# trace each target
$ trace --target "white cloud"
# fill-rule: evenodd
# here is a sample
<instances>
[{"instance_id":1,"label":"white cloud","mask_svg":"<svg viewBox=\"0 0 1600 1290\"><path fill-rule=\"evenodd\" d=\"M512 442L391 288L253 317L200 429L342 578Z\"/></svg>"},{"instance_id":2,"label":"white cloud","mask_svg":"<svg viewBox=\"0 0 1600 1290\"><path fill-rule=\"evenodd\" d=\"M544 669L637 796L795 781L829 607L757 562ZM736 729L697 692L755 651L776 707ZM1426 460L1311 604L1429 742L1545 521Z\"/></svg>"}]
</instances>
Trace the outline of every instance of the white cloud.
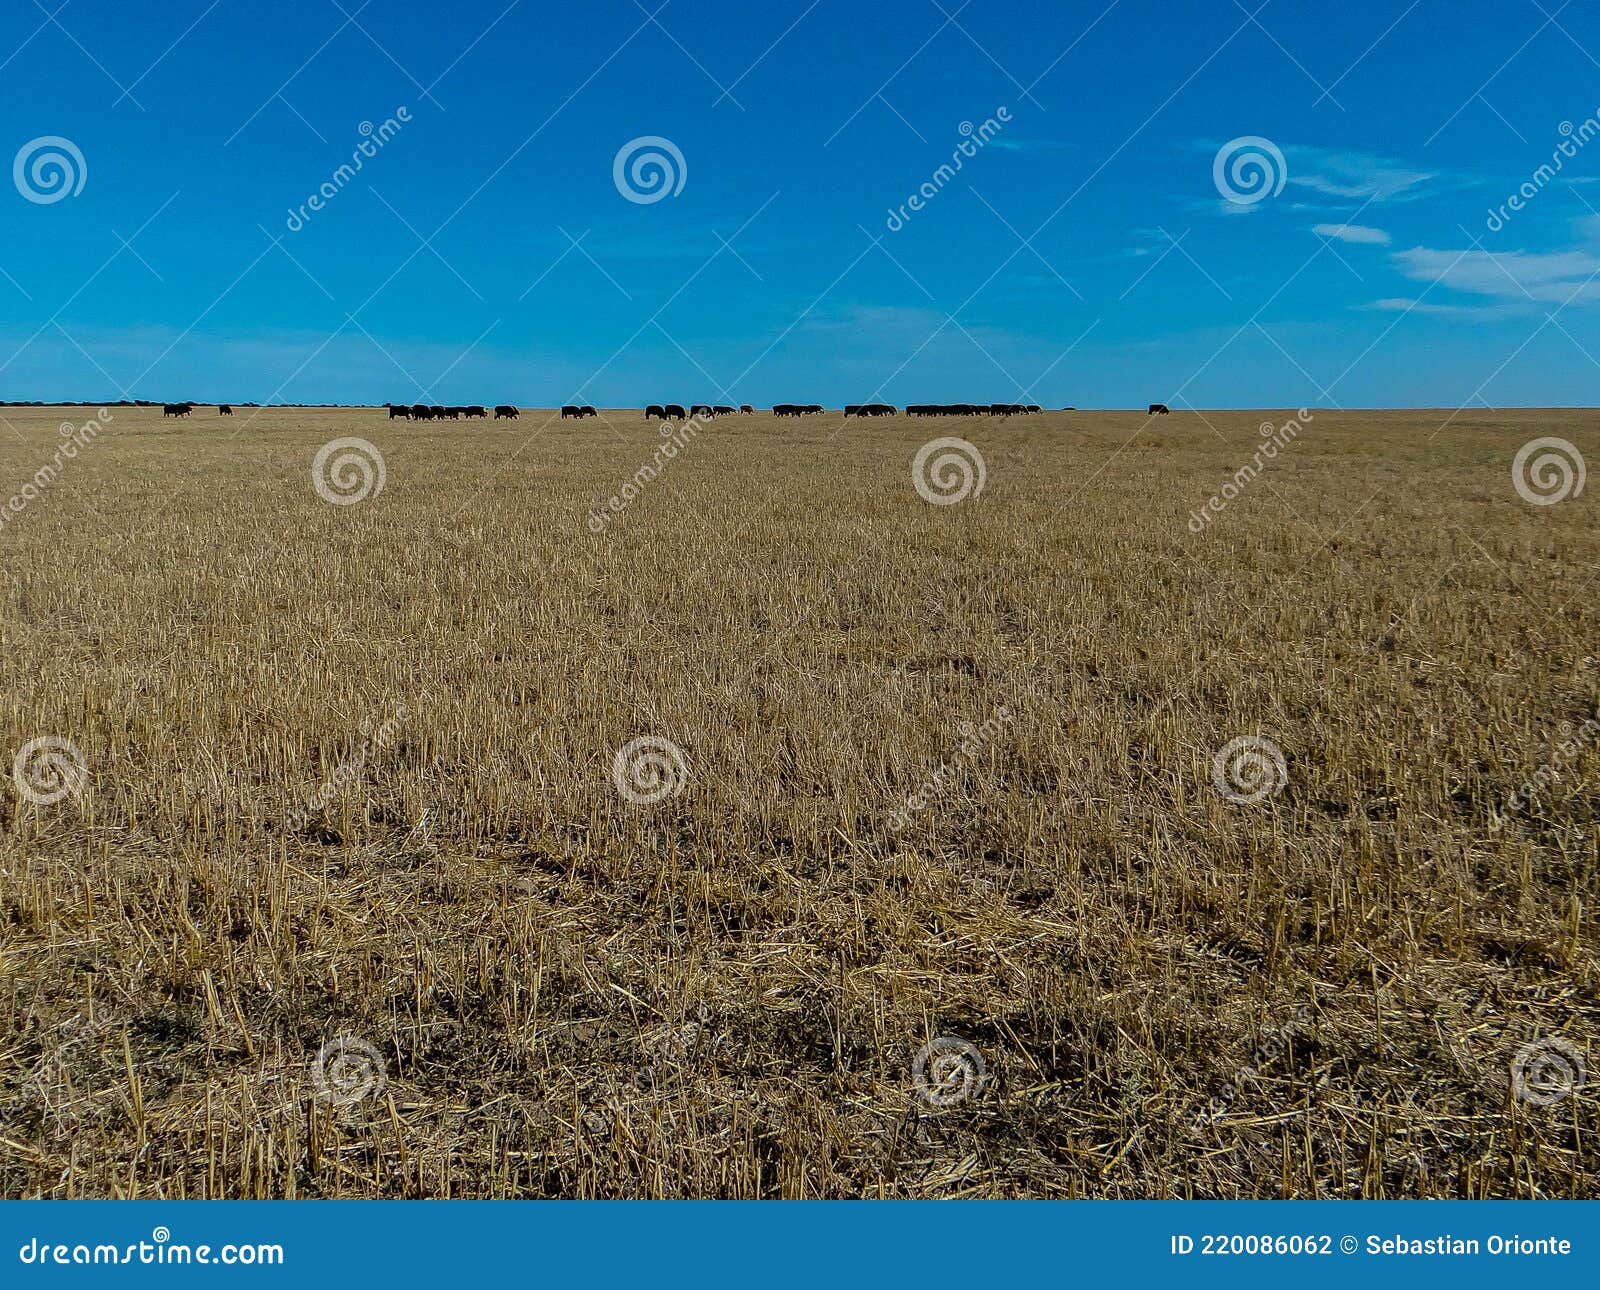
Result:
<instances>
[{"instance_id":1,"label":"white cloud","mask_svg":"<svg viewBox=\"0 0 1600 1290\"><path fill-rule=\"evenodd\" d=\"M985 146L1001 150L1017 152L1047 151L1071 148L1075 146L1069 141L1049 139L1017 139L1008 136L991 138Z\"/></svg>"},{"instance_id":2,"label":"white cloud","mask_svg":"<svg viewBox=\"0 0 1600 1290\"><path fill-rule=\"evenodd\" d=\"M1496 253L1478 250L1456 251L1418 247L1396 253L1391 257L1396 268L1408 278L1498 300L1550 303L1581 302L1600 299L1600 256L1581 249L1539 254L1519 251Z\"/></svg>"},{"instance_id":3,"label":"white cloud","mask_svg":"<svg viewBox=\"0 0 1600 1290\"><path fill-rule=\"evenodd\" d=\"M1459 317L1497 312L1491 307L1474 308L1470 306L1439 303L1404 297L1389 297L1370 302L1360 308L1382 312L1413 313L1445 317Z\"/></svg>"},{"instance_id":4,"label":"white cloud","mask_svg":"<svg viewBox=\"0 0 1600 1290\"><path fill-rule=\"evenodd\" d=\"M1391 239L1386 231L1374 227L1350 224L1319 223L1313 226L1311 231L1316 235L1354 244L1374 244L1387 245Z\"/></svg>"},{"instance_id":5,"label":"white cloud","mask_svg":"<svg viewBox=\"0 0 1600 1290\"><path fill-rule=\"evenodd\" d=\"M1288 182L1333 197L1379 201L1412 198L1421 195L1413 190L1436 176L1436 172L1413 170L1391 160L1365 153L1333 150L1303 146L1292 146L1284 149L1288 162Z\"/></svg>"}]
</instances>

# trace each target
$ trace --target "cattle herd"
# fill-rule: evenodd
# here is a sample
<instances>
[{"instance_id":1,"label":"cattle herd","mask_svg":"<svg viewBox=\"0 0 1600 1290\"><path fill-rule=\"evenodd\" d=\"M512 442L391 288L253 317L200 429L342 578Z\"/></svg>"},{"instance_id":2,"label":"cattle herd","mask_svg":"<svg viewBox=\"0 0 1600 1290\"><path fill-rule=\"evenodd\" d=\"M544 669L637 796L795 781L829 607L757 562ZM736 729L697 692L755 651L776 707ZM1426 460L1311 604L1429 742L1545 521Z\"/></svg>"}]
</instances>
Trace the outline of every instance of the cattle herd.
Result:
<instances>
[{"instance_id":1,"label":"cattle herd","mask_svg":"<svg viewBox=\"0 0 1600 1290\"><path fill-rule=\"evenodd\" d=\"M998 416L1027 415L1042 412L1040 405L1012 403L957 403L953 404L914 404L904 407L906 416ZM389 419L421 421L488 418L491 410L484 405L449 406L417 404L384 404ZM644 418L664 420L711 419L720 416L753 414L753 405L683 405L670 403L645 407ZM844 405L845 417L875 417L899 415L899 410L893 405L878 403ZM821 414L826 410L822 404L779 403L772 406L774 416L793 417ZM581 419L600 415L593 405L563 405L560 410L561 419ZM195 403L162 404L164 417L187 417L193 412ZM495 405L492 410L493 419L518 419L520 410L515 405ZM1166 404L1149 404L1149 415L1168 414ZM218 405L219 415L233 416L232 406ZM1069 405L1064 411L1077 410Z\"/></svg>"},{"instance_id":2,"label":"cattle herd","mask_svg":"<svg viewBox=\"0 0 1600 1290\"><path fill-rule=\"evenodd\" d=\"M429 420L485 418L488 414L487 408L481 405L460 406L422 405L390 405L385 405L390 419ZM494 414L497 419L504 415L516 417L516 409L508 405L497 406Z\"/></svg>"}]
</instances>

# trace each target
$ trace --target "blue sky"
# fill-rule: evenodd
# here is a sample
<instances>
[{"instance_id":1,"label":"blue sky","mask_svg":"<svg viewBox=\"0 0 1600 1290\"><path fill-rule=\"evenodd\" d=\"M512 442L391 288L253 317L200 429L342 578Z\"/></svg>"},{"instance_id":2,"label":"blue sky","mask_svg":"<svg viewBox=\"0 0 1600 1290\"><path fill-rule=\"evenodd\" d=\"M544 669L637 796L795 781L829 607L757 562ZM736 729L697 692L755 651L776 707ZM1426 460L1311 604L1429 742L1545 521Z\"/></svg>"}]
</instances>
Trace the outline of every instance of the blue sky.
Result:
<instances>
[{"instance_id":1,"label":"blue sky","mask_svg":"<svg viewBox=\"0 0 1600 1290\"><path fill-rule=\"evenodd\" d=\"M1143 0L735 4L705 0L605 0L564 7L524 0L165 0L19 0L0 11L1 152L22 162L0 191L0 398L642 404L648 401L1024 400L1050 406L1508 406L1600 403L1600 134L1600 12L1560 0L1175 4ZM681 187L654 201L629 201L613 178L618 151L642 136L667 139L682 158ZM1265 193L1218 187L1218 151L1241 137L1267 140ZM70 140L68 195L30 164ZM386 120L396 126L353 175L333 176ZM333 189L321 209L292 217L325 182Z\"/></svg>"}]
</instances>

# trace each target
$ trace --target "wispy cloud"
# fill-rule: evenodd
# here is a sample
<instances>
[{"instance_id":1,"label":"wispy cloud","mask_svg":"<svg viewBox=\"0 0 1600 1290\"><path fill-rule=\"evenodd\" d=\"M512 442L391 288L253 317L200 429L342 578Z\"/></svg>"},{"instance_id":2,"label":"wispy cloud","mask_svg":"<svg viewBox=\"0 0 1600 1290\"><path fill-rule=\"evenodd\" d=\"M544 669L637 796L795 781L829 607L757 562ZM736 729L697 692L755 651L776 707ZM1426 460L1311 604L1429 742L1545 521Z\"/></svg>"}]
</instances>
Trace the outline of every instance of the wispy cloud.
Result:
<instances>
[{"instance_id":1,"label":"wispy cloud","mask_svg":"<svg viewBox=\"0 0 1600 1290\"><path fill-rule=\"evenodd\" d=\"M1435 302L1406 297L1391 297L1373 301L1358 307L1365 310L1400 313L1416 313L1429 316L1452 317L1483 316L1504 311L1494 306L1473 306Z\"/></svg>"},{"instance_id":2,"label":"wispy cloud","mask_svg":"<svg viewBox=\"0 0 1600 1290\"><path fill-rule=\"evenodd\" d=\"M1416 190L1436 176L1437 172L1412 169L1393 160L1362 152L1333 150L1299 145L1285 147L1288 182L1328 196L1354 200L1380 201L1410 199L1422 195Z\"/></svg>"},{"instance_id":3,"label":"wispy cloud","mask_svg":"<svg viewBox=\"0 0 1600 1290\"><path fill-rule=\"evenodd\" d=\"M1001 137L997 136L988 141L987 147L1004 151L1021 152L1047 151L1073 148L1074 144L1066 140L1043 139L1017 139L1007 136Z\"/></svg>"},{"instance_id":4,"label":"wispy cloud","mask_svg":"<svg viewBox=\"0 0 1600 1290\"><path fill-rule=\"evenodd\" d=\"M1374 227L1350 224L1319 223L1313 226L1311 230L1315 235L1354 244L1367 244L1386 245L1391 241L1390 236L1386 231Z\"/></svg>"},{"instance_id":5,"label":"wispy cloud","mask_svg":"<svg viewBox=\"0 0 1600 1290\"><path fill-rule=\"evenodd\" d=\"M1496 253L1480 250L1457 251L1418 247L1394 253L1391 261L1406 278L1493 299L1526 303L1589 302L1600 298L1600 256L1584 250L1537 253L1518 251Z\"/></svg>"}]
</instances>

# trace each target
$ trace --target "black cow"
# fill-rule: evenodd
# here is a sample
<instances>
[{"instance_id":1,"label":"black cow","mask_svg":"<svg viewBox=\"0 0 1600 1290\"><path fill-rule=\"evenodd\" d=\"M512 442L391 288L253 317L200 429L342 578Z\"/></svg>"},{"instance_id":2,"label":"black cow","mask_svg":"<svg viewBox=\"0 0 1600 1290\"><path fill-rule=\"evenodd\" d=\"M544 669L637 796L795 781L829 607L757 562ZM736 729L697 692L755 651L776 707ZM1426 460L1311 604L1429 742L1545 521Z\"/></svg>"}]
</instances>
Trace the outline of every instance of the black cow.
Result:
<instances>
[{"instance_id":1,"label":"black cow","mask_svg":"<svg viewBox=\"0 0 1600 1290\"><path fill-rule=\"evenodd\" d=\"M687 415L683 406L674 404L666 404L663 410L663 418L669 420L685 420Z\"/></svg>"},{"instance_id":2,"label":"black cow","mask_svg":"<svg viewBox=\"0 0 1600 1290\"><path fill-rule=\"evenodd\" d=\"M580 415L583 417L598 417L597 409L591 405L582 405L580 409Z\"/></svg>"},{"instance_id":3,"label":"black cow","mask_svg":"<svg viewBox=\"0 0 1600 1290\"><path fill-rule=\"evenodd\" d=\"M715 415L719 416L730 415L735 415L736 409L730 405L716 405L713 410Z\"/></svg>"},{"instance_id":4,"label":"black cow","mask_svg":"<svg viewBox=\"0 0 1600 1290\"><path fill-rule=\"evenodd\" d=\"M443 406L439 405L431 405L430 409L433 419L446 419L449 414L449 410Z\"/></svg>"},{"instance_id":5,"label":"black cow","mask_svg":"<svg viewBox=\"0 0 1600 1290\"><path fill-rule=\"evenodd\" d=\"M704 419L712 419L715 414L711 405L692 405L689 410L689 416Z\"/></svg>"},{"instance_id":6,"label":"black cow","mask_svg":"<svg viewBox=\"0 0 1600 1290\"><path fill-rule=\"evenodd\" d=\"M398 405L388 404L387 407L389 420L399 418L410 419L412 415L412 411L410 407L406 405Z\"/></svg>"},{"instance_id":7,"label":"black cow","mask_svg":"<svg viewBox=\"0 0 1600 1290\"><path fill-rule=\"evenodd\" d=\"M193 405L186 403L178 404L163 404L163 417L186 417L193 411Z\"/></svg>"},{"instance_id":8,"label":"black cow","mask_svg":"<svg viewBox=\"0 0 1600 1290\"><path fill-rule=\"evenodd\" d=\"M651 419L664 420L666 416L665 410L662 405L648 405L643 414L647 420Z\"/></svg>"},{"instance_id":9,"label":"black cow","mask_svg":"<svg viewBox=\"0 0 1600 1290\"><path fill-rule=\"evenodd\" d=\"M1151 403L1148 407L1147 415L1169 415L1169 407L1163 403Z\"/></svg>"},{"instance_id":10,"label":"black cow","mask_svg":"<svg viewBox=\"0 0 1600 1290\"><path fill-rule=\"evenodd\" d=\"M496 405L494 412L494 419L506 418L511 419L518 419L519 415L519 409L512 405Z\"/></svg>"},{"instance_id":11,"label":"black cow","mask_svg":"<svg viewBox=\"0 0 1600 1290\"><path fill-rule=\"evenodd\" d=\"M811 404L807 405L802 405L802 409L805 414L822 414L824 410L823 406L819 404Z\"/></svg>"},{"instance_id":12,"label":"black cow","mask_svg":"<svg viewBox=\"0 0 1600 1290\"><path fill-rule=\"evenodd\" d=\"M799 406L794 404L778 404L773 406L773 414L778 417L786 417L793 416L797 417L802 414Z\"/></svg>"},{"instance_id":13,"label":"black cow","mask_svg":"<svg viewBox=\"0 0 1600 1290\"><path fill-rule=\"evenodd\" d=\"M561 419L578 418L582 416L582 409L577 405L563 405L560 411L560 415Z\"/></svg>"},{"instance_id":14,"label":"black cow","mask_svg":"<svg viewBox=\"0 0 1600 1290\"><path fill-rule=\"evenodd\" d=\"M412 406L410 410L410 417L414 420L430 420L434 419L434 409L429 405L416 404Z\"/></svg>"},{"instance_id":15,"label":"black cow","mask_svg":"<svg viewBox=\"0 0 1600 1290\"><path fill-rule=\"evenodd\" d=\"M752 405L745 404L739 406L739 410L740 414L752 414L754 410Z\"/></svg>"},{"instance_id":16,"label":"black cow","mask_svg":"<svg viewBox=\"0 0 1600 1290\"><path fill-rule=\"evenodd\" d=\"M219 405L219 415L226 416L230 416L234 415L232 407L229 405Z\"/></svg>"},{"instance_id":17,"label":"black cow","mask_svg":"<svg viewBox=\"0 0 1600 1290\"><path fill-rule=\"evenodd\" d=\"M1038 414L1043 410L1039 405L1026 405L1025 408L1026 413L1031 414Z\"/></svg>"},{"instance_id":18,"label":"black cow","mask_svg":"<svg viewBox=\"0 0 1600 1290\"><path fill-rule=\"evenodd\" d=\"M483 418L487 416L487 412L485 406L473 405L465 408L464 413L467 418Z\"/></svg>"}]
</instances>

